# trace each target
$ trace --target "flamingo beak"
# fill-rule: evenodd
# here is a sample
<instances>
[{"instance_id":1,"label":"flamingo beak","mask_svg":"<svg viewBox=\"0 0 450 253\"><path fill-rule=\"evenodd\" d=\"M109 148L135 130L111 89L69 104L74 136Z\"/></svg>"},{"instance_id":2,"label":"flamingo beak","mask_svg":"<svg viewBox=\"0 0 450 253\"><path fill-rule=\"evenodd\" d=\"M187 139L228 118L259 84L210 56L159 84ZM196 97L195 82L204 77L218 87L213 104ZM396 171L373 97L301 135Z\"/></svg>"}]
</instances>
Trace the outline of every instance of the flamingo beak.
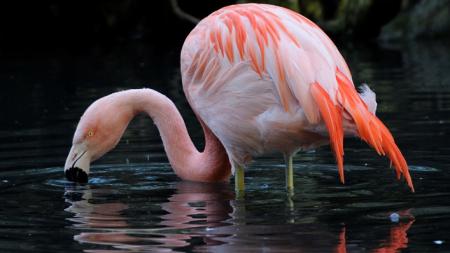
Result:
<instances>
[{"instance_id":1,"label":"flamingo beak","mask_svg":"<svg viewBox=\"0 0 450 253\"><path fill-rule=\"evenodd\" d=\"M90 164L90 156L87 147L82 143L80 144L73 144L73 145L66 160L65 167L65 175L67 180L80 183L87 183L88 179L89 170Z\"/></svg>"}]
</instances>

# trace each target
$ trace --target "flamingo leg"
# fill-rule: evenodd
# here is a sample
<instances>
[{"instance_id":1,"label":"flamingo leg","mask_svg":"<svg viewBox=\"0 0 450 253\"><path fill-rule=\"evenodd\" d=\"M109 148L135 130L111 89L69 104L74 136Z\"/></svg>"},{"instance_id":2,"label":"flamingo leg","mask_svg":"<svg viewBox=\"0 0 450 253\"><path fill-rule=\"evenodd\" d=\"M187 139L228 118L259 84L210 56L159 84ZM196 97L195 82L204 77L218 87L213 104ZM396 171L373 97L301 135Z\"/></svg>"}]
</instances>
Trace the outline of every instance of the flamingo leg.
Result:
<instances>
[{"instance_id":1,"label":"flamingo leg","mask_svg":"<svg viewBox=\"0 0 450 253\"><path fill-rule=\"evenodd\" d=\"M286 188L289 192L293 192L294 188L294 180L293 161L293 155L291 154L285 154L286 172L285 171L286 181Z\"/></svg>"},{"instance_id":2,"label":"flamingo leg","mask_svg":"<svg viewBox=\"0 0 450 253\"><path fill-rule=\"evenodd\" d=\"M236 193L243 193L245 189L244 174L244 166L240 165L236 165L235 168L234 176L235 180L235 189Z\"/></svg>"}]
</instances>

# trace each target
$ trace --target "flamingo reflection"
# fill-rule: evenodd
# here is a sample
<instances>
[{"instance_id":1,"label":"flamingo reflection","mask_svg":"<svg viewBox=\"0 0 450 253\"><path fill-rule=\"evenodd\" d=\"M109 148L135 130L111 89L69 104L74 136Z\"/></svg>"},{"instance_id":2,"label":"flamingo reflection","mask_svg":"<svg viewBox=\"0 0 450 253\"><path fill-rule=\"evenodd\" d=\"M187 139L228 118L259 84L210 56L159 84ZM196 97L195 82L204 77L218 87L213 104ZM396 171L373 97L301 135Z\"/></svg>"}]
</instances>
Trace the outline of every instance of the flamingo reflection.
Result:
<instances>
[{"instance_id":1,"label":"flamingo reflection","mask_svg":"<svg viewBox=\"0 0 450 253\"><path fill-rule=\"evenodd\" d=\"M391 253L398 252L402 249L407 248L408 244L408 239L407 232L415 221L413 216L411 215L409 210L399 212L401 216L406 217L410 220L409 221L400 223L391 227L389 236L381 246L381 247L372 251L375 253Z\"/></svg>"},{"instance_id":2,"label":"flamingo reflection","mask_svg":"<svg viewBox=\"0 0 450 253\"><path fill-rule=\"evenodd\" d=\"M121 216L122 211L126 210L128 206L122 203L98 203L94 204L89 202L92 198L92 191L89 187L82 191L78 191L74 189L66 189L65 198L66 196L66 202L70 203L69 207L64 210L75 214L75 217L67 219L73 221L75 227L86 228L114 228L127 227L126 218Z\"/></svg>"},{"instance_id":3,"label":"flamingo reflection","mask_svg":"<svg viewBox=\"0 0 450 253\"><path fill-rule=\"evenodd\" d=\"M390 232L383 238L371 238L370 243L349 237L346 232L351 230L351 226L343 226L339 233L333 233L328 224L317 219L312 224L297 224L261 225L249 224L248 219L252 216L251 209L247 210L245 200L236 200L234 193L227 185L209 184L181 181L176 184L176 190L160 208L167 214L158 215L162 220L154 224L145 226L137 226L132 216L127 216L127 212L132 212L135 208L133 204L127 204L119 202L99 203L113 193L112 190L85 188L81 189L73 188L66 189L65 200L71 205L65 210L74 214L69 220L73 223L73 228L83 231L73 238L80 243L87 243L85 252L105 253L110 252L171 252L186 249L194 249L199 252L260 252L264 249L279 252L309 252L313 251L342 253L358 251L379 253L384 252L396 252L407 247L408 243L407 233L415 220L408 211L398 212L403 221L391 225ZM374 240L380 242L377 248L367 251L367 244L372 244ZM99 245L105 247L99 250Z\"/></svg>"},{"instance_id":4,"label":"flamingo reflection","mask_svg":"<svg viewBox=\"0 0 450 253\"><path fill-rule=\"evenodd\" d=\"M409 242L407 234L408 231L411 227L415 220L409 209L408 210L400 211L399 214L407 221L402 221L398 223L394 223L390 228L390 232L388 237L381 241L380 245L375 249L368 251L374 253L393 253L400 252L400 250L408 247L408 242ZM344 226L341 231L339 235L339 243L337 247L335 252L340 253L347 253L346 227Z\"/></svg>"},{"instance_id":5,"label":"flamingo reflection","mask_svg":"<svg viewBox=\"0 0 450 253\"><path fill-rule=\"evenodd\" d=\"M224 222L230 218L229 214L233 209L230 204L230 200L234 199L234 192L225 184L211 184L182 181L176 184L176 193L170 197L168 202L162 204L162 209L168 213L161 216L163 220L153 228L135 229L127 222L128 218L123 214L130 206L121 202L97 204L91 202L110 192L89 188L79 191L75 189L66 189L66 201L71 205L65 210L74 213L75 217L69 219L75 228L90 229L95 231L83 232L73 238L78 242L112 246L115 250L85 250L85 252L119 252L123 250L131 250L139 252L148 251L157 252L161 251L170 252L172 248L186 247L190 245L189 240L195 237L202 238L204 245L216 245L222 243L211 238L204 232L206 228L228 225Z\"/></svg>"}]
</instances>

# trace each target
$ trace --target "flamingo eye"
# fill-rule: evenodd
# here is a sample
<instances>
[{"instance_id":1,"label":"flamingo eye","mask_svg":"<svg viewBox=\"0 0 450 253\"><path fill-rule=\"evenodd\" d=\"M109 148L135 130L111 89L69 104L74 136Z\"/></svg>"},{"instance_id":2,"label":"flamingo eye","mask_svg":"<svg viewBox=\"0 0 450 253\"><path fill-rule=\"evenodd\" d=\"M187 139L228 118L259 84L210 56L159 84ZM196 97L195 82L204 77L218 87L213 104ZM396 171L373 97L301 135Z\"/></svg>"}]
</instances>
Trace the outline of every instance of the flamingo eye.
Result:
<instances>
[{"instance_id":1,"label":"flamingo eye","mask_svg":"<svg viewBox=\"0 0 450 253\"><path fill-rule=\"evenodd\" d=\"M94 136L94 131L93 130L89 130L87 134L88 137L90 137Z\"/></svg>"}]
</instances>

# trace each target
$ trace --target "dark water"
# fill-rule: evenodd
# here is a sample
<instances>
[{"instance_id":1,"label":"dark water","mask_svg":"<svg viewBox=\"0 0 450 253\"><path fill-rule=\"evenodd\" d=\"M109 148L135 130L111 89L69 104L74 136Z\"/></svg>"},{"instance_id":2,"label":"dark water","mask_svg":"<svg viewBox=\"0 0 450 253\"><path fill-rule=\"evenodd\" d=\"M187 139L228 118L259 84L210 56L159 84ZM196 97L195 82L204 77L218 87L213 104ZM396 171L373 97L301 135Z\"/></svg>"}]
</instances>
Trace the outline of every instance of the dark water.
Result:
<instances>
[{"instance_id":1,"label":"dark water","mask_svg":"<svg viewBox=\"0 0 450 253\"><path fill-rule=\"evenodd\" d=\"M85 108L96 99L117 90L144 86L157 89L174 100L184 115L191 134L200 147L202 140L201 131L184 99L181 88L176 50L165 53L140 45L73 52L58 50L43 53L29 52L1 52L0 63L1 98L0 153L0 252L308 252L450 252L450 176L448 172L450 163L450 49L447 42L391 46L347 45L343 52L352 70L356 83L367 82L377 92L380 118L390 127L409 163L416 190L414 194L410 193L404 182L398 182L386 159L379 157L359 140L346 140L346 186L339 183L333 157L327 146L313 152L298 154L295 160L295 196L289 197L284 189L284 171L281 157L265 157L257 160L246 172L247 191L245 199L236 199L232 184L204 184L180 181L171 171L156 129L150 120L143 116L135 119L116 149L94 164L89 184L83 186L71 184L64 179L62 168L77 120Z\"/></svg>"}]
</instances>

